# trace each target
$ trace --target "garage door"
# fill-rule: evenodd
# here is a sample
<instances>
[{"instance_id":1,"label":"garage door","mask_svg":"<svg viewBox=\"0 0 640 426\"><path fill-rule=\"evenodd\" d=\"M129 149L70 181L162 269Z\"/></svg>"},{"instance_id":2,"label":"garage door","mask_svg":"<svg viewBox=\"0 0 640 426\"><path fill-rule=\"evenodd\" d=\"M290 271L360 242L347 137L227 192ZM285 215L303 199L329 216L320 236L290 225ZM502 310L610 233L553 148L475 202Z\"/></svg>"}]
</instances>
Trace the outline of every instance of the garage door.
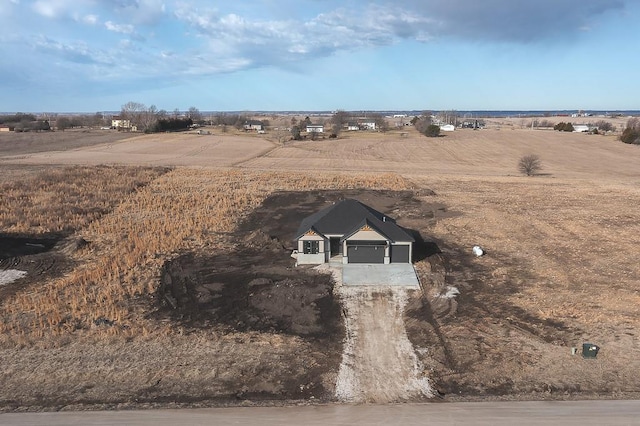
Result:
<instances>
[{"instance_id":1,"label":"garage door","mask_svg":"<svg viewBox=\"0 0 640 426\"><path fill-rule=\"evenodd\" d=\"M409 256L409 245L393 245L390 247L391 255L391 263L410 263Z\"/></svg>"},{"instance_id":2,"label":"garage door","mask_svg":"<svg viewBox=\"0 0 640 426\"><path fill-rule=\"evenodd\" d=\"M385 245L350 245L347 247L348 263L384 263Z\"/></svg>"}]
</instances>

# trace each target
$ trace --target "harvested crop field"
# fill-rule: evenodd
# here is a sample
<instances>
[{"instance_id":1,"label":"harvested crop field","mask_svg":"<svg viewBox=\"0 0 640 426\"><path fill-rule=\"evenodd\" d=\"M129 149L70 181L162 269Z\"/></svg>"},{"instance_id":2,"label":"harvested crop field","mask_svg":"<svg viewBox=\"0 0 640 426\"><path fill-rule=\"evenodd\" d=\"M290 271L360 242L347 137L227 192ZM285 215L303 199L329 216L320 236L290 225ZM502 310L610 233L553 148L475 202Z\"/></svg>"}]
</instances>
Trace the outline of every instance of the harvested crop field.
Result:
<instances>
[{"instance_id":1,"label":"harvested crop field","mask_svg":"<svg viewBox=\"0 0 640 426\"><path fill-rule=\"evenodd\" d=\"M141 136L138 146L124 140L119 157L108 157L103 145L45 154L1 157L0 222L2 226L0 309L1 406L6 410L149 406L159 404L189 405L258 404L291 401L333 401L344 334L342 314L329 277L292 264L290 239L300 219L339 197L356 197L418 233L422 248L415 259L424 289L403 299L405 326L424 376L443 400L614 398L637 398L640 387L637 371L640 367L640 265L640 232L638 150L607 136L496 129L461 132L435 140L392 133L280 145L253 137L229 135L243 144L191 156L197 145L173 146L170 138L206 138L212 135ZM543 160L543 174L529 178L516 175L517 159L525 153L537 153ZM585 359L570 352L588 341L601 347L596 359ZM73 164L125 163L121 166L59 166ZM475 258L470 248L480 244L487 254Z\"/></svg>"},{"instance_id":2,"label":"harvested crop field","mask_svg":"<svg viewBox=\"0 0 640 426\"><path fill-rule=\"evenodd\" d=\"M45 152L33 152L26 148L22 153L18 148L6 149L6 154L0 148L0 163L25 164L91 165L112 164L156 166L190 166L213 167L229 167L263 154L274 148L274 144L266 139L254 136L241 136L233 134L199 134L195 132L143 135L117 132L106 136L95 137L85 146L70 150L67 143L52 138L51 149ZM13 145L22 146L20 142L15 142L10 139L4 141L0 138L0 143L8 147ZM72 138L71 143L80 146L80 143ZM51 136L44 134L45 138Z\"/></svg>"}]
</instances>

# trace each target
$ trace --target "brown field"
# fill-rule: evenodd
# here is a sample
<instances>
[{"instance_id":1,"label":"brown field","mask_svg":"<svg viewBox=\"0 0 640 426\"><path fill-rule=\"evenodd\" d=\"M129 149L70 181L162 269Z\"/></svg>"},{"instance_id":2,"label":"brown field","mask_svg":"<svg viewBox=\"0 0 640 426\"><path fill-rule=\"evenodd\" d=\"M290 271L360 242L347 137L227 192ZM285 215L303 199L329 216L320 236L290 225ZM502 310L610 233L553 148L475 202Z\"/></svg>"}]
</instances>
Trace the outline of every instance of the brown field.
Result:
<instances>
[{"instance_id":1,"label":"brown field","mask_svg":"<svg viewBox=\"0 0 640 426\"><path fill-rule=\"evenodd\" d=\"M43 139L51 138L50 144L55 147L48 151L32 153L27 150L21 151L18 147L12 150L6 149L9 153L16 151L14 155L7 155L0 161L15 164L41 164L92 165L109 164L140 165L224 167L231 166L257 156L273 148L274 144L263 138L259 138L254 135L243 135L236 132L228 134L208 135L200 135L194 132L165 134L141 135L121 133L120 139L117 132L106 131L110 134L107 141L107 137L96 138L90 145L75 149L67 149L68 144L57 140L61 132L40 135ZM79 133L72 135L72 146L81 144L75 140ZM9 139L4 144L10 145L14 143L21 145L21 141L15 142ZM0 138L0 144L4 143Z\"/></svg>"},{"instance_id":2,"label":"brown field","mask_svg":"<svg viewBox=\"0 0 640 426\"><path fill-rule=\"evenodd\" d=\"M243 224L266 198L278 191L369 189L410 190L432 210L402 218L402 204L385 206L403 223L438 245L442 253L417 263L427 289L425 297L410 301L406 316L409 335L433 384L450 399L539 399L544 398L637 397L639 390L640 267L639 148L619 143L616 137L503 128L457 131L432 140L414 133L348 134L337 140L303 141L282 145L254 135L162 134L99 142L48 141L52 151L38 153L18 146L1 151L0 237L41 239L48 253L18 253L0 260L0 271L35 263L37 274L0 287L0 358L2 362L0 405L7 409L134 405L171 402L201 404L281 399L330 400L336 372L335 350L342 337L338 329L319 337L294 333L289 328L255 329L248 318L194 324L183 306L181 316L167 315L161 288L163 272L176 259L221 262L244 247L274 246L269 256L287 256L282 243ZM530 152L541 156L543 173L530 178L517 175L517 159ZM571 355L570 348L592 341L603 348L595 361ZM295 295L312 304L326 295L321 284L305 274L300 278L321 293ZM291 279L284 263L268 275L272 283ZM456 300L437 297L448 285L461 291ZM475 243L484 247L488 255L476 259L470 252ZM172 272L177 280L194 280L179 267ZM206 299L226 296L223 285ZM322 317L332 312L330 303L316 313ZM178 168L141 168L148 165ZM85 165L120 165L96 168Z\"/></svg>"},{"instance_id":3,"label":"brown field","mask_svg":"<svg viewBox=\"0 0 640 426\"><path fill-rule=\"evenodd\" d=\"M53 151L64 151L123 140L129 137L133 137L136 135L131 133L127 134L118 132L113 130L99 130L78 129L72 130L53 132L26 132L22 133L8 132L4 132L0 133L0 156L11 156Z\"/></svg>"}]
</instances>

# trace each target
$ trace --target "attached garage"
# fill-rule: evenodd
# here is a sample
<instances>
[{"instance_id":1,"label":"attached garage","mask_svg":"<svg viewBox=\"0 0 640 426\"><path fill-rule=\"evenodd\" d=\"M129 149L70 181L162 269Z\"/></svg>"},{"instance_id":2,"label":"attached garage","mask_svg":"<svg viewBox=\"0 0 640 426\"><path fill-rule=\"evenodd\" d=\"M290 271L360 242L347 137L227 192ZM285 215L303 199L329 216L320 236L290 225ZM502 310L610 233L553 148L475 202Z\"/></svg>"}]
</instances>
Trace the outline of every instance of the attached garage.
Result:
<instances>
[{"instance_id":1,"label":"attached garage","mask_svg":"<svg viewBox=\"0 0 640 426\"><path fill-rule=\"evenodd\" d=\"M391 245L390 250L390 259L391 263L410 263L410 245Z\"/></svg>"},{"instance_id":2,"label":"attached garage","mask_svg":"<svg viewBox=\"0 0 640 426\"><path fill-rule=\"evenodd\" d=\"M348 263L362 263L375 264L377 263L382 264L384 263L386 242L354 241L349 241L347 244L347 255Z\"/></svg>"}]
</instances>

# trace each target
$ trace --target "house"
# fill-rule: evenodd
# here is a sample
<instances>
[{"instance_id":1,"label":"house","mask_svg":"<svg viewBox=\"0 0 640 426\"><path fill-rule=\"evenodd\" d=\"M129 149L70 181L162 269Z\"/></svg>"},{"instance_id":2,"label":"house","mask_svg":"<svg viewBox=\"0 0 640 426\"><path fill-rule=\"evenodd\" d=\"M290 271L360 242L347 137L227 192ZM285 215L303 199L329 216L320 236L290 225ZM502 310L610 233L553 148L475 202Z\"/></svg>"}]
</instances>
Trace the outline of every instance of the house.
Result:
<instances>
[{"instance_id":1,"label":"house","mask_svg":"<svg viewBox=\"0 0 640 426\"><path fill-rule=\"evenodd\" d=\"M258 131L264 130L264 126L262 121L254 120L248 120L244 122L243 127L245 131L249 131L253 130Z\"/></svg>"},{"instance_id":2,"label":"house","mask_svg":"<svg viewBox=\"0 0 640 426\"><path fill-rule=\"evenodd\" d=\"M574 130L572 131L577 132L588 132L591 130L589 126L587 125L580 124L577 124L573 125Z\"/></svg>"},{"instance_id":3,"label":"house","mask_svg":"<svg viewBox=\"0 0 640 426\"><path fill-rule=\"evenodd\" d=\"M11 130L9 126L4 125L0 125L0 132L9 132Z\"/></svg>"},{"instance_id":4,"label":"house","mask_svg":"<svg viewBox=\"0 0 640 426\"><path fill-rule=\"evenodd\" d=\"M364 120L360 122L360 127L365 130L370 130L375 131L377 127L376 124L377 123L373 120Z\"/></svg>"},{"instance_id":5,"label":"house","mask_svg":"<svg viewBox=\"0 0 640 426\"><path fill-rule=\"evenodd\" d=\"M121 118L116 116L112 118L111 123L111 127L115 129L122 130L132 130L132 128L130 120Z\"/></svg>"},{"instance_id":6,"label":"house","mask_svg":"<svg viewBox=\"0 0 640 426\"><path fill-rule=\"evenodd\" d=\"M309 216L302 221L295 237L297 249L296 258L298 264L322 264L334 259L344 264L355 263L378 264L403 263L411 263L412 259L414 238L410 235L391 218L354 199L345 199Z\"/></svg>"},{"instance_id":7,"label":"house","mask_svg":"<svg viewBox=\"0 0 640 426\"><path fill-rule=\"evenodd\" d=\"M306 132L311 133L323 133L324 131L324 125L322 124L307 124L306 127Z\"/></svg>"},{"instance_id":8,"label":"house","mask_svg":"<svg viewBox=\"0 0 640 426\"><path fill-rule=\"evenodd\" d=\"M360 130L360 127L358 123L356 122L348 122L345 126L346 130L349 131L356 131Z\"/></svg>"}]
</instances>

